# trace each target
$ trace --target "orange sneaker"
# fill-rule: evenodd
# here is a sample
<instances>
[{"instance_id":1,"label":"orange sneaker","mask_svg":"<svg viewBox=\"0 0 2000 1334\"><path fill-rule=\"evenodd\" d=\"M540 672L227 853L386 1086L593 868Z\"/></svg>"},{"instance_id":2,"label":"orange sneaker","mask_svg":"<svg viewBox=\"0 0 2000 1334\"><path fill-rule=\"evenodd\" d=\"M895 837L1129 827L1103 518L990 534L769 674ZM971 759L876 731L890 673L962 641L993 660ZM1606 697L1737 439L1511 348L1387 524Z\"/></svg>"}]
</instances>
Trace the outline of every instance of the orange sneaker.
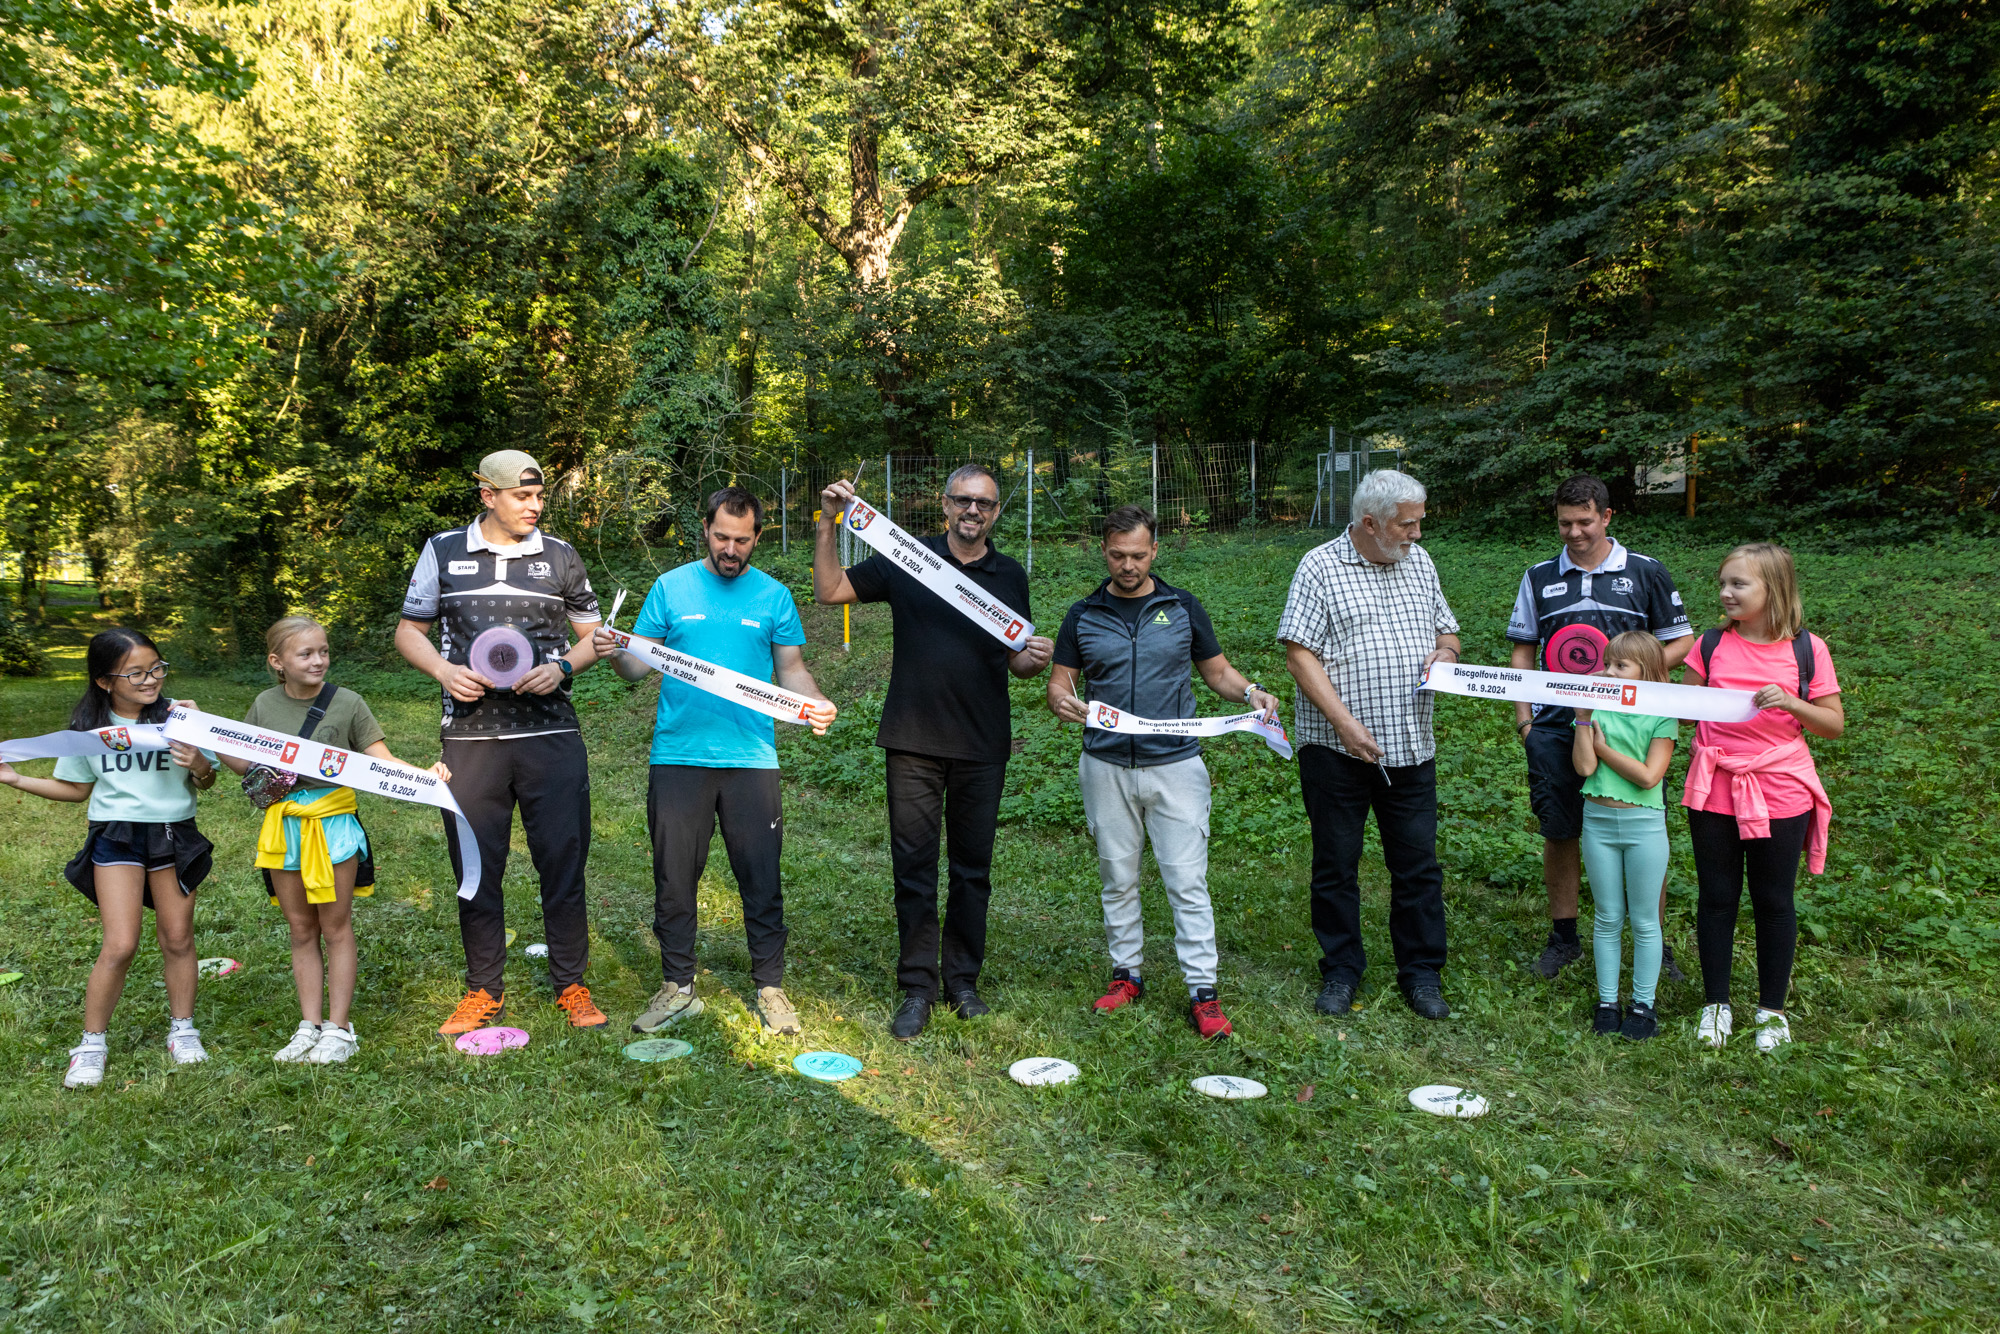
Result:
<instances>
[{"instance_id":1,"label":"orange sneaker","mask_svg":"<svg viewBox=\"0 0 2000 1334\"><path fill-rule=\"evenodd\" d=\"M438 1031L441 1036L452 1037L486 1026L500 1019L504 1013L504 999L494 997L483 988L468 992Z\"/></svg>"},{"instance_id":2,"label":"orange sneaker","mask_svg":"<svg viewBox=\"0 0 2000 1334\"><path fill-rule=\"evenodd\" d=\"M571 1026L581 1028L596 1028L608 1026L608 1018L593 1001L588 990L582 984L573 984L557 995L556 1004L568 1013Z\"/></svg>"}]
</instances>

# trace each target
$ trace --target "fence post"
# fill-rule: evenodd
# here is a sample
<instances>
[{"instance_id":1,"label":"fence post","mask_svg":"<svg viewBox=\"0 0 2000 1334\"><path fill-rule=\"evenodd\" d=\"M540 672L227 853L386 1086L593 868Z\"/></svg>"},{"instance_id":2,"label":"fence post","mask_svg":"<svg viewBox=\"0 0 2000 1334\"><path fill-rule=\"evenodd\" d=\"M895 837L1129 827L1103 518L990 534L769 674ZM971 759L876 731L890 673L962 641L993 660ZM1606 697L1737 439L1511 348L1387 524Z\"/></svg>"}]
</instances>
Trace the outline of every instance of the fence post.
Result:
<instances>
[{"instance_id":1,"label":"fence post","mask_svg":"<svg viewBox=\"0 0 2000 1334\"><path fill-rule=\"evenodd\" d=\"M1253 527L1257 524L1257 456L1256 439L1254 435L1250 438L1249 451L1250 500L1250 522Z\"/></svg>"},{"instance_id":2,"label":"fence post","mask_svg":"<svg viewBox=\"0 0 2000 1334\"><path fill-rule=\"evenodd\" d=\"M1156 436L1151 443L1151 489L1152 509L1157 521L1159 516L1158 471L1158 444Z\"/></svg>"},{"instance_id":3,"label":"fence post","mask_svg":"<svg viewBox=\"0 0 2000 1334\"><path fill-rule=\"evenodd\" d=\"M1026 571L1032 577L1034 556L1033 541L1033 527L1035 474L1034 451L1031 445L1027 451L1026 506L1026 532L1027 548Z\"/></svg>"},{"instance_id":4,"label":"fence post","mask_svg":"<svg viewBox=\"0 0 2000 1334\"><path fill-rule=\"evenodd\" d=\"M788 554L789 545L788 538L788 476L786 466L781 463L780 487L781 539L781 554Z\"/></svg>"}]
</instances>

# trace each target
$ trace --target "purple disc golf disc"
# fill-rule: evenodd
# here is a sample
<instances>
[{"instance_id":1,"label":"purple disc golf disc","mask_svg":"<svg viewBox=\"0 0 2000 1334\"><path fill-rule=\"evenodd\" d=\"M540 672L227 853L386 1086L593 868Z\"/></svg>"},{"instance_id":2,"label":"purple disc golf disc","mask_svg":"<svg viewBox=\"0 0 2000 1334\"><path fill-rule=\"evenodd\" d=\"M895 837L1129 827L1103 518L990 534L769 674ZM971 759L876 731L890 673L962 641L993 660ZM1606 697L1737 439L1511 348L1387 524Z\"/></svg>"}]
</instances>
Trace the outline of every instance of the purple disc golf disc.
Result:
<instances>
[{"instance_id":1,"label":"purple disc golf disc","mask_svg":"<svg viewBox=\"0 0 2000 1334\"><path fill-rule=\"evenodd\" d=\"M472 642L469 654L469 666L500 689L510 689L534 667L534 649L527 637L511 626L493 626L481 632Z\"/></svg>"}]
</instances>

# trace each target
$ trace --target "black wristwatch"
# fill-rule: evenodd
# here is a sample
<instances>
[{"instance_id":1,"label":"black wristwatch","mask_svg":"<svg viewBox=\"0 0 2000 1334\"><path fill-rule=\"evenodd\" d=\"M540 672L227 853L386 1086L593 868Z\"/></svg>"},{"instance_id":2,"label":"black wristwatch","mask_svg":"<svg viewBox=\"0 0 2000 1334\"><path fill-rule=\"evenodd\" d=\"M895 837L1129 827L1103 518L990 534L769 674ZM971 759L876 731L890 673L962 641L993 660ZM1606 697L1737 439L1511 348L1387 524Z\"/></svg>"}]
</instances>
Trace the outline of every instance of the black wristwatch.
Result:
<instances>
[{"instance_id":1,"label":"black wristwatch","mask_svg":"<svg viewBox=\"0 0 2000 1334\"><path fill-rule=\"evenodd\" d=\"M554 660L565 678L571 678L574 673L574 668L567 658L559 656Z\"/></svg>"}]
</instances>

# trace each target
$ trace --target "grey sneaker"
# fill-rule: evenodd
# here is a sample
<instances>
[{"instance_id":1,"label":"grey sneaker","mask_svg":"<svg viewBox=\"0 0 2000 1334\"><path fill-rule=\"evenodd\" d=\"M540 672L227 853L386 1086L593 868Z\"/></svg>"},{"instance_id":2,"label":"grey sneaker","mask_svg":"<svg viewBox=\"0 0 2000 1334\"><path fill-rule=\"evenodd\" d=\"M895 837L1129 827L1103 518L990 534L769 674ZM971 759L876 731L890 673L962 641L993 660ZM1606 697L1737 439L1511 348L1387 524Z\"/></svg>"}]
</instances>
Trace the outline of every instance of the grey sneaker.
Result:
<instances>
[{"instance_id":1,"label":"grey sneaker","mask_svg":"<svg viewBox=\"0 0 2000 1334\"><path fill-rule=\"evenodd\" d=\"M655 993L645 1009L631 1024L632 1032L650 1033L673 1025L704 1012L705 1004L694 994L692 986L684 988L668 983Z\"/></svg>"},{"instance_id":2,"label":"grey sneaker","mask_svg":"<svg viewBox=\"0 0 2000 1334\"><path fill-rule=\"evenodd\" d=\"M754 1007L763 1029L769 1032L786 1035L799 1035L802 1031L802 1026L794 1007L780 987L769 986L758 989Z\"/></svg>"}]
</instances>

